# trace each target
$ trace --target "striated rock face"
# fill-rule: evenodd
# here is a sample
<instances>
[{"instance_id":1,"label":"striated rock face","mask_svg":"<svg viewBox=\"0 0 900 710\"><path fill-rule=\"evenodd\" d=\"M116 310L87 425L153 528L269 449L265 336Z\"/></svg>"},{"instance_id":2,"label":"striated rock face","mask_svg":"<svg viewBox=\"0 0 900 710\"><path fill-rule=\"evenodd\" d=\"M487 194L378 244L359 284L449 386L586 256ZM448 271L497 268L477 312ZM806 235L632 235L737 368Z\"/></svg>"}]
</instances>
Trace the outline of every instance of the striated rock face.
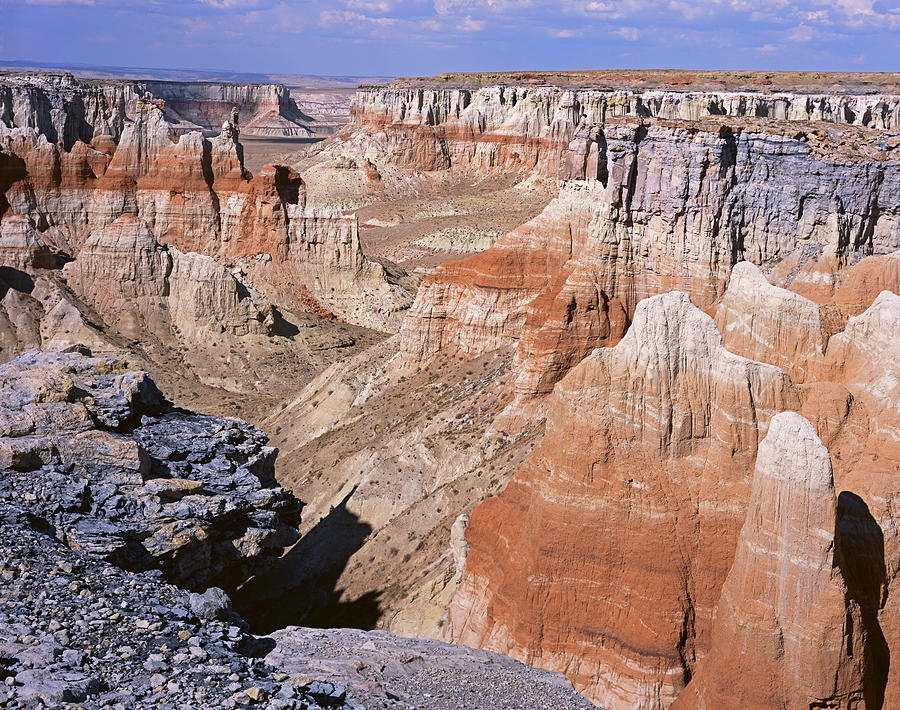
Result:
<instances>
[{"instance_id":1,"label":"striated rock face","mask_svg":"<svg viewBox=\"0 0 900 710\"><path fill-rule=\"evenodd\" d=\"M383 330L395 330L400 313L412 302L407 287L394 278L391 284L383 267L363 257L356 219L333 211L305 209L305 186L300 176L284 166L264 166L255 177L245 169L237 122L226 120L218 137L209 139L194 131L179 136L158 103L141 98L130 105L116 143L113 136L94 137L92 147L77 139L70 148L49 140L39 127L0 129L0 186L13 213L26 217L47 245L74 257L100 231L123 215L136 215L146 222L156 240L185 252L196 252L237 265L255 288L286 308L333 311L353 322Z\"/></svg>"},{"instance_id":2,"label":"striated rock face","mask_svg":"<svg viewBox=\"0 0 900 710\"><path fill-rule=\"evenodd\" d=\"M708 708L891 707L900 697L888 657L900 639L893 585L900 558L900 531L895 523L900 455L897 444L900 331L900 297L886 290L830 339L826 316L859 301L859 279L870 273L877 284L891 278L894 255L866 258L849 270L830 302L820 305L768 283L753 264L738 264L715 316L723 334L681 294L669 293L640 302L630 329L618 345L593 351L556 385L548 400L547 434L501 495L474 508L466 534L469 548L461 581L448 613L447 638L504 652L565 673L593 700L609 708ZM738 356L748 356L785 367L786 371Z\"/></svg>"},{"instance_id":3,"label":"striated rock face","mask_svg":"<svg viewBox=\"0 0 900 710\"><path fill-rule=\"evenodd\" d=\"M396 84L360 87L351 115L351 128L367 134L367 157L423 171L446 170L481 171L535 170L543 176L576 179L603 174L603 133L581 129L582 125L602 124L615 117L655 118L688 121L714 116L857 125L884 130L900 125L900 99L894 94L874 95L765 93L639 89L612 91L553 87L491 86L480 88L415 88Z\"/></svg>"},{"instance_id":4,"label":"striated rock face","mask_svg":"<svg viewBox=\"0 0 900 710\"><path fill-rule=\"evenodd\" d=\"M314 134L308 125L312 119L302 113L285 86L278 84L242 84L215 82L176 82L147 80L135 83L132 90L139 95L152 97L161 101L163 109L171 120L177 118L181 124L188 124L188 130L216 130L225 122L231 119L233 110L237 109L243 130L247 135L263 137L305 137Z\"/></svg>"},{"instance_id":5,"label":"striated rock face","mask_svg":"<svg viewBox=\"0 0 900 710\"><path fill-rule=\"evenodd\" d=\"M309 117L303 114L285 86L278 84L239 84L215 82L193 82L105 80L78 79L69 74L0 74L0 122L8 127L35 128L52 142L62 142L68 150L78 140L88 143L97 136L110 136L118 140L129 121L134 121L140 101L149 101L161 108L167 121L176 131L216 130L226 121L230 120L235 109L248 135L266 137L303 137L312 135Z\"/></svg>"},{"instance_id":6,"label":"striated rock face","mask_svg":"<svg viewBox=\"0 0 900 710\"><path fill-rule=\"evenodd\" d=\"M770 417L779 410L796 407L797 397L784 371L726 352L713 320L691 305L686 294L674 292L642 301L627 335L613 348L596 350L560 381L550 398L546 435L501 496L479 505L472 514L466 535L470 548L463 577L448 614L447 638L509 654L533 664L565 672L587 696L609 708L667 707L690 678L708 643L714 606L731 561L749 491L748 473Z\"/></svg>"},{"instance_id":7,"label":"striated rock face","mask_svg":"<svg viewBox=\"0 0 900 710\"><path fill-rule=\"evenodd\" d=\"M614 343L622 335L640 299L673 288L684 289L701 308L710 308L723 293L732 265L743 259L760 265L806 251L832 258L839 268L853 254L894 252L900 242L897 191L900 169L885 134L869 133L870 148L885 147L877 156L850 150L851 137L837 129L817 135L787 132L764 122L747 120L739 124L712 120L690 124L610 118L603 127L606 172L599 176L567 183L541 216L500 239L494 247L470 259L448 264L428 275L403 327L402 348L411 359L419 361L447 348L470 356L519 340L518 365L522 373L517 389L522 396L545 395L566 370L598 345Z\"/></svg>"},{"instance_id":8,"label":"striated rock face","mask_svg":"<svg viewBox=\"0 0 900 710\"><path fill-rule=\"evenodd\" d=\"M772 286L756 265L742 261L733 268L728 289L717 308L715 319L727 349L753 359L776 365L788 372L794 382L801 383L806 379L808 370L822 364L826 338L818 305L798 294Z\"/></svg>"},{"instance_id":9,"label":"striated rock face","mask_svg":"<svg viewBox=\"0 0 900 710\"><path fill-rule=\"evenodd\" d=\"M147 373L127 370L120 361L91 358L77 352L31 351L0 367L0 435L0 496L11 504L26 505L29 513L63 543L134 570L160 568L173 582L200 590L214 584L233 586L247 578L262 560L295 541L300 504L274 482L275 449L266 446L266 436L245 423L170 409Z\"/></svg>"},{"instance_id":10,"label":"striated rock face","mask_svg":"<svg viewBox=\"0 0 900 710\"><path fill-rule=\"evenodd\" d=\"M143 220L131 215L123 215L114 222L92 233L76 260L67 265L63 272L69 286L110 323L125 320L132 321L130 328L147 331L164 339L171 338L177 332L187 344L224 332L239 336L251 333L264 334L274 330L274 317L271 306L261 295L250 292L227 270L211 258L194 253L184 254L174 247L161 247Z\"/></svg>"},{"instance_id":11,"label":"striated rock face","mask_svg":"<svg viewBox=\"0 0 900 710\"><path fill-rule=\"evenodd\" d=\"M819 439L812 425L798 413L786 412L775 416L758 451L746 520L739 536L734 562L722 588L711 636L711 648L690 684L672 708L858 708L881 707L881 698L867 696L864 679L871 648L858 606L852 600L838 560L838 506L828 451Z\"/></svg>"}]
</instances>

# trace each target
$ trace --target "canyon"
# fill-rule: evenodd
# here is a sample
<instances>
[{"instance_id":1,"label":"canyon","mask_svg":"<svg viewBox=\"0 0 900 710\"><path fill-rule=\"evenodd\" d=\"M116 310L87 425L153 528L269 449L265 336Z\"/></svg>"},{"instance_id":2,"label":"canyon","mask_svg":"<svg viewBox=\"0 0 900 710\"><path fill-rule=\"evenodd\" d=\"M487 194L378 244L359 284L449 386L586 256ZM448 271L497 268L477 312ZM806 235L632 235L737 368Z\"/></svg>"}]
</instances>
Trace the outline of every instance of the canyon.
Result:
<instances>
[{"instance_id":1,"label":"canyon","mask_svg":"<svg viewBox=\"0 0 900 710\"><path fill-rule=\"evenodd\" d=\"M265 490L249 497L280 508L282 521L260 509L253 538L231 543L253 560L206 565L166 545L166 528L152 535L166 580L191 587L222 586L255 633L274 633L282 649L302 642L297 626L362 628L485 649L564 676L590 701L603 708L888 708L900 703L898 612L900 432L900 75L706 71L447 74L360 86L343 129L309 148L248 170L241 136L297 136L316 129L283 87L11 74L0 79L0 361L40 373L42 351L91 352L149 372L177 406L219 416L242 416L261 429L280 453L267 462ZM46 417L30 403L29 420L10 423L0 460L10 486L20 472L68 464L47 457ZM119 496L191 498L190 471L139 482ZM315 668L327 673L361 654L394 653L393 648L324 629L302 643L338 637L355 649ZM172 423L154 410L128 436L171 469L181 455L156 451L151 440ZM132 447L106 431L106 450ZM58 532L86 526L59 517ZM52 446L64 457L74 444L61 440ZM272 662L289 663L290 651L276 651Z\"/></svg>"}]
</instances>

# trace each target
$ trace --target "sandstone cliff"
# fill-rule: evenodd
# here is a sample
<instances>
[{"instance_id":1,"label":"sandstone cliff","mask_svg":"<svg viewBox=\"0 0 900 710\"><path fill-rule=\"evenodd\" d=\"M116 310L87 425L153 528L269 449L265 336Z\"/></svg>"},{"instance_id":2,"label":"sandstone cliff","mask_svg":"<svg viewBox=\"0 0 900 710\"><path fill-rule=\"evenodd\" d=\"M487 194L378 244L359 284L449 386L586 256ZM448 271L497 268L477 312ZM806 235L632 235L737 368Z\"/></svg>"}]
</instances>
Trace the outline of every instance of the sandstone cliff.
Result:
<instances>
[{"instance_id":1,"label":"sandstone cliff","mask_svg":"<svg viewBox=\"0 0 900 710\"><path fill-rule=\"evenodd\" d=\"M789 132L781 126L757 119L680 122L609 119L583 140L602 141L604 169L585 179L567 181L542 215L500 239L494 247L469 259L449 263L428 275L402 328L401 344L408 357L419 362L442 350L472 355L518 341L519 393L525 397L546 394L565 371L598 345L613 343L622 336L639 299L673 288L684 289L701 308L709 309L724 292L732 265L743 259L762 265L791 259L797 268L823 262L834 266L818 280L835 288L843 265L858 255L894 252L900 244L897 193L900 171L893 140L878 131L856 137L857 128ZM860 138L867 144L853 148Z\"/></svg>"},{"instance_id":2,"label":"sandstone cliff","mask_svg":"<svg viewBox=\"0 0 900 710\"><path fill-rule=\"evenodd\" d=\"M312 120L301 111L285 86L278 84L243 84L212 82L179 82L144 80L88 80L76 78L69 74L0 73L0 122L9 127L35 128L53 142L62 142L68 149L78 140L88 143L97 135L108 135L118 139L127 123L134 120L139 102L151 101L163 111L167 121L178 132L198 130L215 131L237 111L247 135L265 137L308 137L314 132L308 127Z\"/></svg>"},{"instance_id":3,"label":"sandstone cliff","mask_svg":"<svg viewBox=\"0 0 900 710\"><path fill-rule=\"evenodd\" d=\"M882 697L873 697L864 680L872 651L859 606L853 600L837 558L842 551L838 543L838 508L829 455L809 421L794 412L775 415L759 448L745 522L738 540L734 563L723 585L711 634L711 648L691 683L672 708L802 708L811 707L856 708L881 707Z\"/></svg>"},{"instance_id":4,"label":"sandstone cliff","mask_svg":"<svg viewBox=\"0 0 900 710\"><path fill-rule=\"evenodd\" d=\"M178 136L157 104L140 99L130 107L132 120L124 121L117 143L112 136L96 136L91 147L79 139L68 149L36 128L0 128L0 159L5 165L1 179L6 210L27 217L46 244L74 257L92 233L128 213L140 216L160 243L210 256L243 270L246 279L275 302L296 310L334 311L354 323L392 331L411 300L407 285L361 253L356 219L333 211L305 209L305 186L298 174L283 166L266 166L254 177L245 169L238 125L226 120L220 136L209 140L196 131Z\"/></svg>"},{"instance_id":5,"label":"sandstone cliff","mask_svg":"<svg viewBox=\"0 0 900 710\"><path fill-rule=\"evenodd\" d=\"M830 339L821 315L830 308L769 284L752 264L737 266L716 315L728 349L785 367L793 374L747 359L739 377L712 320L690 305L685 295L667 294L640 302L627 335L615 347L596 349L558 383L548 401L547 434L500 497L475 508L466 535L470 545L463 577L449 610L447 637L505 652L566 673L593 699L606 707L666 707L678 698L678 707L805 707L816 701L842 707L888 707L897 698L898 678L888 668L889 651L900 641L891 586L900 551L894 513L900 457L896 440L900 296L886 291ZM816 428L797 415L782 415L766 446L756 452L770 416L783 409L799 410ZM872 257L848 272L893 264L893 257ZM755 460L757 474L747 490Z\"/></svg>"},{"instance_id":6,"label":"sandstone cliff","mask_svg":"<svg viewBox=\"0 0 900 710\"><path fill-rule=\"evenodd\" d=\"M500 497L483 503L473 511L467 532L470 549L463 578L449 612L448 637L467 644L492 648L568 674L590 698L609 708L668 706L689 679L706 647L713 608L730 563L748 493L747 473L772 414L797 405L796 394L783 371L726 352L713 320L691 305L686 294L674 292L642 301L627 334L615 348L598 349L568 373L551 394L546 435Z\"/></svg>"},{"instance_id":7,"label":"sandstone cliff","mask_svg":"<svg viewBox=\"0 0 900 710\"><path fill-rule=\"evenodd\" d=\"M478 89L404 86L401 82L382 86L361 87L353 107L351 127L366 136L366 155L377 162L392 162L410 169L426 171L448 169L480 171L503 170L535 170L551 178L559 174L560 160L581 125L603 124L610 118L625 116L693 121L707 117L764 118L795 122L826 122L892 130L900 120L900 103L895 92L881 95L768 93L721 91L687 91L635 88L616 90L491 85ZM568 161L568 167L585 168L583 163ZM576 177L572 172L561 177Z\"/></svg>"}]
</instances>

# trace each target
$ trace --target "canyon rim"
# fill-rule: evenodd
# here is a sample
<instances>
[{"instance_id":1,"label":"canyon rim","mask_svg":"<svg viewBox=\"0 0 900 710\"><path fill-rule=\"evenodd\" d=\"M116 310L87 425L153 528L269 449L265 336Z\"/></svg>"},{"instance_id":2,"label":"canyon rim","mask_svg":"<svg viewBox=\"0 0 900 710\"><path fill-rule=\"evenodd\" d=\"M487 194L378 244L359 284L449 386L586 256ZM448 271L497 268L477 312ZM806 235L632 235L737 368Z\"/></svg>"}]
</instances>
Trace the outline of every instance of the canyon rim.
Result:
<instances>
[{"instance_id":1,"label":"canyon rim","mask_svg":"<svg viewBox=\"0 0 900 710\"><path fill-rule=\"evenodd\" d=\"M215 1L113 11L130 42L108 34L110 3L0 2L0 102L0 708L260 708L276 710L567 710L889 710L900 706L900 73L885 70L899 59L900 8L887 3L779 6L571 3ZM503 64L528 66L525 43L545 66L591 66L602 35L614 68L502 71ZM703 37L710 47L702 69L616 69L627 64L676 66ZM884 50L885 62L847 55L849 38ZM39 55L21 55L25 36L43 37ZM98 61L95 43L116 49L116 61ZM303 60L285 58L288 39ZM739 60L725 62L726 39Z\"/></svg>"}]
</instances>

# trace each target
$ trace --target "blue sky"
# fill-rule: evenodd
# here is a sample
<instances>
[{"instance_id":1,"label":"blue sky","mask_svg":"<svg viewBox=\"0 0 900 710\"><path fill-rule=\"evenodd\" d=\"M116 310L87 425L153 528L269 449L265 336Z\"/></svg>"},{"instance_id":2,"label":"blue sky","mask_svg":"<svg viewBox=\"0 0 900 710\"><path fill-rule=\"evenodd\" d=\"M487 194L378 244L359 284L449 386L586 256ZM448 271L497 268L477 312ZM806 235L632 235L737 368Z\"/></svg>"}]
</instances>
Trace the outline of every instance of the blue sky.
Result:
<instances>
[{"instance_id":1,"label":"blue sky","mask_svg":"<svg viewBox=\"0 0 900 710\"><path fill-rule=\"evenodd\" d=\"M517 69L673 68L868 70L900 71L900 0L671 0L664 2L629 0L178 0L0 0L0 59L171 68L230 70L250 72L417 76L442 72Z\"/></svg>"}]
</instances>

